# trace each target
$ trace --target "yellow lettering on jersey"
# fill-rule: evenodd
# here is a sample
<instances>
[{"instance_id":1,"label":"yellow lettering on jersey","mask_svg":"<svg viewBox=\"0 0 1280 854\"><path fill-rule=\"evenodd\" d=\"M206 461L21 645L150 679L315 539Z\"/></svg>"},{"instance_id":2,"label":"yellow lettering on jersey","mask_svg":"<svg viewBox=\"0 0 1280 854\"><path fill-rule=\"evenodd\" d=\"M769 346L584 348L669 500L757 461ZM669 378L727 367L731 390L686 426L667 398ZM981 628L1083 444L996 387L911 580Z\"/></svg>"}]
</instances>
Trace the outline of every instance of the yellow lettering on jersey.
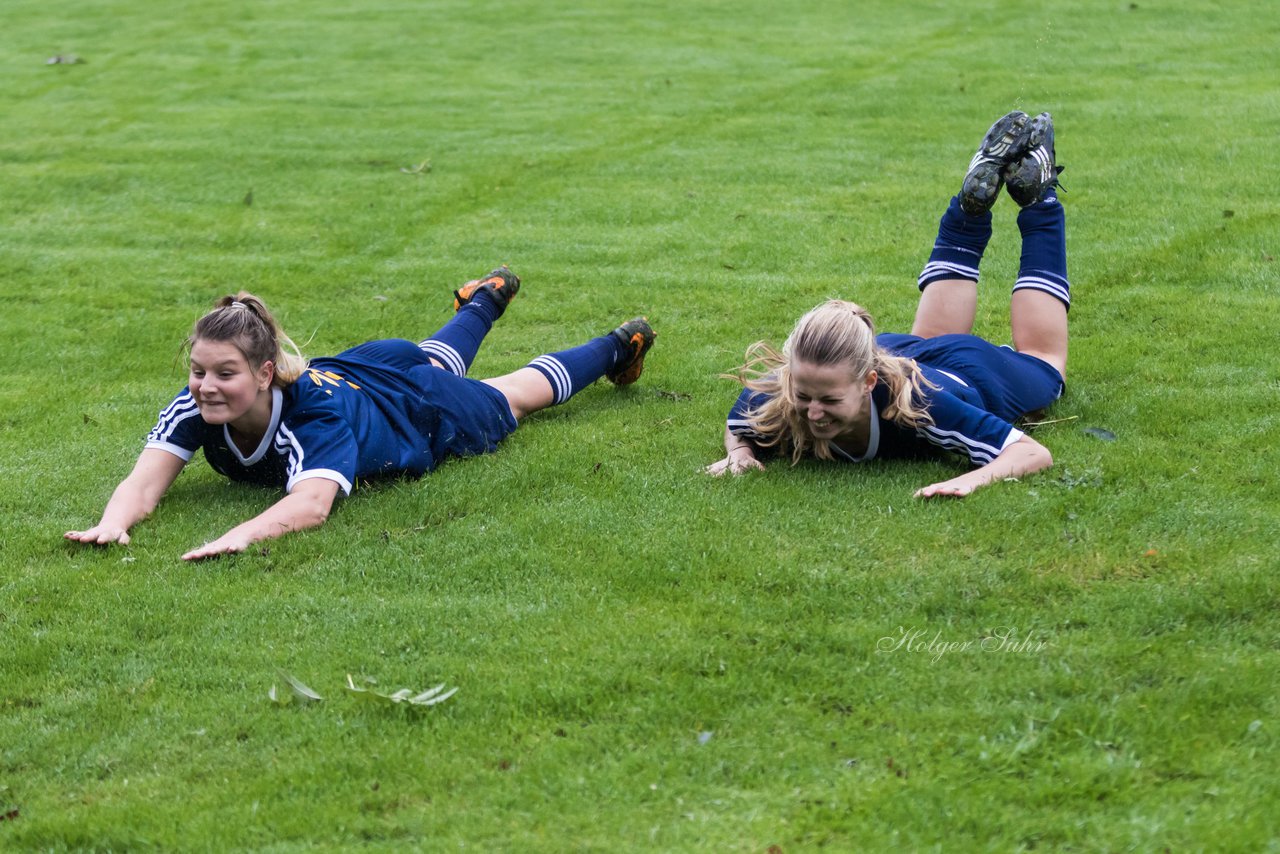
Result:
<instances>
[{"instance_id":1,"label":"yellow lettering on jersey","mask_svg":"<svg viewBox=\"0 0 1280 854\"><path fill-rule=\"evenodd\" d=\"M339 386L344 383L352 389L360 390L359 386L344 379L342 376L331 371L322 371L315 369L308 369L308 375L314 384L320 386L327 384L335 386Z\"/></svg>"}]
</instances>

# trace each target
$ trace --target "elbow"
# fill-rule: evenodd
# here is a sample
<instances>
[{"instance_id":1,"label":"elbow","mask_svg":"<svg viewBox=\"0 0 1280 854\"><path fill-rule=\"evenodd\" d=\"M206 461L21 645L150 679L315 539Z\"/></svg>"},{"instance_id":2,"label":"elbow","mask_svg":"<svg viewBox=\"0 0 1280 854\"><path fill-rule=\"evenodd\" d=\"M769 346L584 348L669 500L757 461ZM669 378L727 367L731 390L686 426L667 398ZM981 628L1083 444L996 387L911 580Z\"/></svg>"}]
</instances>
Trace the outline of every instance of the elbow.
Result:
<instances>
[{"instance_id":1,"label":"elbow","mask_svg":"<svg viewBox=\"0 0 1280 854\"><path fill-rule=\"evenodd\" d=\"M308 527L316 527L325 523L329 517L332 507L332 501L317 500L313 502L311 515L312 519L311 523Z\"/></svg>"},{"instance_id":2,"label":"elbow","mask_svg":"<svg viewBox=\"0 0 1280 854\"><path fill-rule=\"evenodd\" d=\"M1044 446L1037 442L1034 446L1032 455L1028 469L1028 473L1041 471L1052 467L1053 463L1053 458L1051 452Z\"/></svg>"},{"instance_id":3,"label":"elbow","mask_svg":"<svg viewBox=\"0 0 1280 854\"><path fill-rule=\"evenodd\" d=\"M316 528L324 524L330 512L323 505L316 503L301 508L297 508L288 520L279 523L279 531L276 535L291 532L299 532Z\"/></svg>"},{"instance_id":4,"label":"elbow","mask_svg":"<svg viewBox=\"0 0 1280 854\"><path fill-rule=\"evenodd\" d=\"M289 505L289 515L295 530L317 527L326 522L332 510L339 487L335 482L317 478L303 481L290 493L286 500Z\"/></svg>"},{"instance_id":5,"label":"elbow","mask_svg":"<svg viewBox=\"0 0 1280 854\"><path fill-rule=\"evenodd\" d=\"M330 514L333 502L325 500L321 497L312 497L304 503L295 505L287 527L292 530L299 531L319 527L326 522Z\"/></svg>"},{"instance_id":6,"label":"elbow","mask_svg":"<svg viewBox=\"0 0 1280 854\"><path fill-rule=\"evenodd\" d=\"M1028 436L1024 435L1014 444L1009 447L1001 454L1005 467L1003 476L1017 478L1038 472L1053 466L1052 453L1043 445Z\"/></svg>"}]
</instances>

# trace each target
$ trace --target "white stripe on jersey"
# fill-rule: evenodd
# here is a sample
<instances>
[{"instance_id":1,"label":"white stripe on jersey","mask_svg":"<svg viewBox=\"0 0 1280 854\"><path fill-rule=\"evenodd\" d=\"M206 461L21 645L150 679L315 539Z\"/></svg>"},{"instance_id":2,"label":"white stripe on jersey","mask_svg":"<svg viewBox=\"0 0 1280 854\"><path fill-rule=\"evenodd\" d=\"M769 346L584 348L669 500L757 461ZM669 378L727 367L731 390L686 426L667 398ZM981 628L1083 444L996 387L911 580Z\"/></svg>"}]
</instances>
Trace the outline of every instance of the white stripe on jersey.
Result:
<instances>
[{"instance_id":1,"label":"white stripe on jersey","mask_svg":"<svg viewBox=\"0 0 1280 854\"><path fill-rule=\"evenodd\" d=\"M159 420L163 421L166 418L171 416L176 410L185 409L194 404L194 400L189 390L181 393L161 412Z\"/></svg>"},{"instance_id":2,"label":"white stripe on jersey","mask_svg":"<svg viewBox=\"0 0 1280 854\"><path fill-rule=\"evenodd\" d=\"M289 461L286 471L286 492L290 492L298 481L316 477L328 479L337 483L346 495L350 495L352 485L343 475L330 469L304 469L305 453L301 444L287 425L281 422L275 435L274 444L275 448L282 453L287 453Z\"/></svg>"},{"instance_id":3,"label":"white stripe on jersey","mask_svg":"<svg viewBox=\"0 0 1280 854\"><path fill-rule=\"evenodd\" d=\"M733 435L750 438L763 438L763 434L757 432L748 419L741 419L729 418L726 422L727 428Z\"/></svg>"},{"instance_id":4,"label":"white stripe on jersey","mask_svg":"<svg viewBox=\"0 0 1280 854\"><path fill-rule=\"evenodd\" d=\"M554 403L559 404L569 399L573 393L571 378L566 368L560 361L549 355L544 355L536 358L530 362L528 366L541 368L548 375L553 387Z\"/></svg>"},{"instance_id":5,"label":"white stripe on jersey","mask_svg":"<svg viewBox=\"0 0 1280 854\"><path fill-rule=\"evenodd\" d=\"M290 484L303 469L305 453L301 445L287 425L280 423L274 441L274 445L278 451L288 455L288 463L286 471L286 482Z\"/></svg>"},{"instance_id":6,"label":"white stripe on jersey","mask_svg":"<svg viewBox=\"0 0 1280 854\"><path fill-rule=\"evenodd\" d=\"M991 445L974 440L956 431L945 431L932 426L928 425L917 429L917 433L931 442L944 448L963 451L974 463L985 464L990 463L1001 451Z\"/></svg>"},{"instance_id":7,"label":"white stripe on jersey","mask_svg":"<svg viewBox=\"0 0 1280 854\"><path fill-rule=\"evenodd\" d=\"M167 444L178 424L187 419L199 415L199 409L189 391L178 396L160 415L156 426L147 437L148 441Z\"/></svg>"}]
</instances>

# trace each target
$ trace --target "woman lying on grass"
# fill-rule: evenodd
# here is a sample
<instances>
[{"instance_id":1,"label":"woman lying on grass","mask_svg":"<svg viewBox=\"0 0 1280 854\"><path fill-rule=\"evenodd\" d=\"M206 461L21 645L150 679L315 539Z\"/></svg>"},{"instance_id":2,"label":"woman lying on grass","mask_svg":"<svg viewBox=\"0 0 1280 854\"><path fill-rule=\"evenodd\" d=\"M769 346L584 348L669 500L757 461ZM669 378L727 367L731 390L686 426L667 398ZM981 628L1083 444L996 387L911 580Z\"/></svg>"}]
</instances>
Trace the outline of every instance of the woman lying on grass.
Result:
<instances>
[{"instance_id":1,"label":"woman lying on grass","mask_svg":"<svg viewBox=\"0 0 1280 854\"><path fill-rule=\"evenodd\" d=\"M855 303L832 300L802 316L780 353L762 342L752 345L738 377L746 387L729 414L725 432L726 457L706 469L712 475L762 469L761 455L786 450L796 463L806 454L849 462L928 455L941 449L963 453L973 468L965 474L920 488L916 497L963 496L991 482L1035 472L1053 464L1048 450L1012 425L1014 421L1055 401L1063 391L1068 344L1067 315L1070 298L1066 265L1064 212L1055 192L1060 169L1055 166L1053 125L1047 112L1032 118L1017 110L1001 118L991 127L970 165L961 189L941 219L937 240L919 280L921 295L911 334L875 334L871 316ZM1013 349L997 347L971 334L976 312L978 266L992 230L990 210L1004 185L1021 210L1017 218L1022 237L1021 265L1010 303Z\"/></svg>"},{"instance_id":2,"label":"woman lying on grass","mask_svg":"<svg viewBox=\"0 0 1280 854\"><path fill-rule=\"evenodd\" d=\"M324 523L339 491L348 495L359 478L398 473L419 476L434 469L445 457L491 452L525 415L564 401L602 376L621 386L637 380L656 335L644 319L635 319L579 347L541 356L514 373L480 382L464 377L484 338L519 289L520 280L504 266L483 279L469 282L455 292L455 315L437 334L418 344L399 339L371 341L329 358L306 362L261 301L246 293L224 297L197 323L189 341L190 369L188 385L161 414L131 474L117 487L96 527L65 533L66 539L88 544L129 543L129 529L152 511L196 450L202 448L212 468L232 479L285 488L287 494L269 509L182 557L193 560L242 551L254 542Z\"/></svg>"}]
</instances>

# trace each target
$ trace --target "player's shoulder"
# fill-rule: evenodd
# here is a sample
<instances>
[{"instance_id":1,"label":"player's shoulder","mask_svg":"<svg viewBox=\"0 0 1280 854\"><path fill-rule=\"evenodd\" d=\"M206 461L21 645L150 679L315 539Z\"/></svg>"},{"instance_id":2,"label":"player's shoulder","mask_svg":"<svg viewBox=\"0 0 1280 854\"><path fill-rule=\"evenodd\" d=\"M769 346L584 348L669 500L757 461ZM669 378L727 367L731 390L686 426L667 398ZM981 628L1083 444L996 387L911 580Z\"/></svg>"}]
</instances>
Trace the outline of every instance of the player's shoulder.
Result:
<instances>
[{"instance_id":1,"label":"player's shoulder","mask_svg":"<svg viewBox=\"0 0 1280 854\"><path fill-rule=\"evenodd\" d=\"M154 427L149 435L150 441L166 441L177 433L187 434L191 431L200 431L207 426L189 389L184 387L161 409Z\"/></svg>"}]
</instances>

